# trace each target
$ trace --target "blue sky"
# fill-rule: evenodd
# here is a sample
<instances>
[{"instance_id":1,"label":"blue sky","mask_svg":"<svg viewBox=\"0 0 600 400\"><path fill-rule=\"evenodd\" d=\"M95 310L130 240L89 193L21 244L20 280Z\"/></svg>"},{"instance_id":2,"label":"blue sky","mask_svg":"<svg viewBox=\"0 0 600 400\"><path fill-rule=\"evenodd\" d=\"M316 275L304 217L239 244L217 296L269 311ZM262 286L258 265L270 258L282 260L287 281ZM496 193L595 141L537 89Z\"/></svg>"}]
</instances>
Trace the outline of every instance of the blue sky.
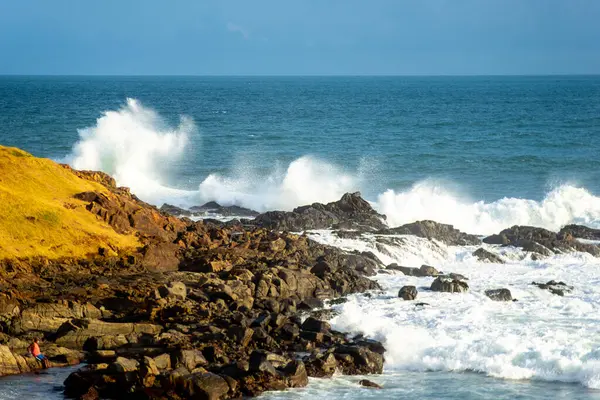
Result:
<instances>
[{"instance_id":1,"label":"blue sky","mask_svg":"<svg viewBox=\"0 0 600 400\"><path fill-rule=\"evenodd\" d=\"M220 0L0 0L0 74L251 75L357 75L550 74L600 74L600 0Z\"/></svg>"}]
</instances>

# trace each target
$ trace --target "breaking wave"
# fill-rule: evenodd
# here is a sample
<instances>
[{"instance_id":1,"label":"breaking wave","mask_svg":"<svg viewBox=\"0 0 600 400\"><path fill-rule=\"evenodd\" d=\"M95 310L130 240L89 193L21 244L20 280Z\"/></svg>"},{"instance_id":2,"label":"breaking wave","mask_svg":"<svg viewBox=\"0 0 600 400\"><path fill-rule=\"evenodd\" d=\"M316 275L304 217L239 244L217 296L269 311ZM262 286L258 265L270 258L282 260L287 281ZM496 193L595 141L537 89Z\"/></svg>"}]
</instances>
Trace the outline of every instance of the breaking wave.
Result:
<instances>
[{"instance_id":1,"label":"breaking wave","mask_svg":"<svg viewBox=\"0 0 600 400\"><path fill-rule=\"evenodd\" d=\"M209 174L200 184L197 190L184 190L173 188L167 180L165 170L182 158L190 135L197 132L196 126L190 118L182 116L178 126L172 128L154 111L143 106L136 99L128 99L125 105L117 111L107 111L98 119L96 125L79 131L80 139L74 146L68 160L74 168L101 170L113 176L121 186L129 186L140 198L157 205L167 202L181 206L190 206L213 200L225 205L237 205L263 211L276 209L285 210L315 202L328 202L337 200L346 192L361 191L368 194L373 174L366 161L356 170L350 170L311 156L303 156L282 167L275 165L267 173L259 171L251 165L234 165L230 174ZM394 226L419 220L428 219L451 224L464 231L479 234L490 234L515 224L538 226L555 230L568 223L581 223L591 226L600 226L600 199L583 188L570 185L562 185L549 192L542 201L507 197L493 202L472 201L434 181L424 180L405 190L390 189L369 199L377 210L387 216L389 225Z\"/></svg>"}]
</instances>

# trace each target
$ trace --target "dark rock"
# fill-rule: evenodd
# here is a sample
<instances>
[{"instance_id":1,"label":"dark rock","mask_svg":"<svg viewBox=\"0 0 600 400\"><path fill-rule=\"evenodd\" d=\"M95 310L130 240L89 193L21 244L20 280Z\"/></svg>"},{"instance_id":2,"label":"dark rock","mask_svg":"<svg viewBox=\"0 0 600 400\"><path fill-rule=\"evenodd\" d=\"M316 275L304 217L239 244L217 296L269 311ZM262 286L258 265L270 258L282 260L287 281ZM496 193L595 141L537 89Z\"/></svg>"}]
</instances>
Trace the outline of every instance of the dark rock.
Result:
<instances>
[{"instance_id":1,"label":"dark rock","mask_svg":"<svg viewBox=\"0 0 600 400\"><path fill-rule=\"evenodd\" d=\"M378 385L378 384L373 382L369 380L364 379L359 381L359 385L366 387L377 389L382 389L382 386Z\"/></svg>"},{"instance_id":2,"label":"dark rock","mask_svg":"<svg viewBox=\"0 0 600 400\"><path fill-rule=\"evenodd\" d=\"M430 290L440 292L444 292L457 293L466 292L469 288L467 283L463 281L446 277L437 277L431 285Z\"/></svg>"},{"instance_id":3,"label":"dark rock","mask_svg":"<svg viewBox=\"0 0 600 400\"><path fill-rule=\"evenodd\" d=\"M495 301L513 301L512 295L510 291L510 290L504 288L502 289L498 289L486 290L485 293L486 296Z\"/></svg>"},{"instance_id":4,"label":"dark rock","mask_svg":"<svg viewBox=\"0 0 600 400\"><path fill-rule=\"evenodd\" d=\"M336 348L334 352L338 365L344 374L351 375L379 374L382 372L384 359L382 355L372 351L367 348L359 346L348 346L344 345Z\"/></svg>"},{"instance_id":5,"label":"dark rock","mask_svg":"<svg viewBox=\"0 0 600 400\"><path fill-rule=\"evenodd\" d=\"M481 243L481 241L477 236L464 233L456 229L451 225L438 223L434 221L425 220L423 221L419 221L394 228L389 228L381 230L377 233L389 235L413 235L424 238L430 239L434 239L449 245L458 245L462 246L469 245L476 245Z\"/></svg>"},{"instance_id":6,"label":"dark rock","mask_svg":"<svg viewBox=\"0 0 600 400\"><path fill-rule=\"evenodd\" d=\"M568 225L559 230L559 234L564 240L570 237L589 240L600 240L600 229L595 229L580 225Z\"/></svg>"},{"instance_id":7,"label":"dark rock","mask_svg":"<svg viewBox=\"0 0 600 400\"><path fill-rule=\"evenodd\" d=\"M579 241L570 233L569 229L557 233L541 228L526 226L514 226L502 231L498 234L487 237L482 241L489 244L500 244L523 248L523 250L532 252L547 256L556 253L576 251L587 252L595 256L600 256L600 247L593 244L586 244Z\"/></svg>"},{"instance_id":8,"label":"dark rock","mask_svg":"<svg viewBox=\"0 0 600 400\"><path fill-rule=\"evenodd\" d=\"M290 387L294 388L307 386L308 382L308 378L307 371L303 362L301 361L292 361L286 365L283 371L288 380Z\"/></svg>"},{"instance_id":9,"label":"dark rock","mask_svg":"<svg viewBox=\"0 0 600 400\"><path fill-rule=\"evenodd\" d=\"M408 276L425 277L434 276L438 276L440 273L434 267L423 265L419 268L399 266L396 263L386 266L386 269L391 270L399 271Z\"/></svg>"},{"instance_id":10,"label":"dark rock","mask_svg":"<svg viewBox=\"0 0 600 400\"><path fill-rule=\"evenodd\" d=\"M305 331L316 332L321 332L325 333L329 331L331 327L329 323L325 321L318 320L312 317L308 317L304 322L300 328Z\"/></svg>"},{"instance_id":11,"label":"dark rock","mask_svg":"<svg viewBox=\"0 0 600 400\"><path fill-rule=\"evenodd\" d=\"M377 213L368 202L361 198L360 193L347 193L338 201L326 204L316 203L306 206L298 207L291 212L273 211L258 215L252 222L256 225L275 230L297 232L314 229L340 228L345 230L352 229L357 229L361 231L371 231L385 229L385 216Z\"/></svg>"},{"instance_id":12,"label":"dark rock","mask_svg":"<svg viewBox=\"0 0 600 400\"><path fill-rule=\"evenodd\" d=\"M224 216L253 217L259 215L259 213L253 210L246 208L233 205L231 206L223 206L213 201L205 204L201 206L196 206L190 207L190 211L195 214L204 214L209 213L218 214Z\"/></svg>"},{"instance_id":13,"label":"dark rock","mask_svg":"<svg viewBox=\"0 0 600 400\"><path fill-rule=\"evenodd\" d=\"M499 256L483 248L479 248L471 254L476 257L481 261L488 261L492 263L504 264L504 260Z\"/></svg>"},{"instance_id":14,"label":"dark rock","mask_svg":"<svg viewBox=\"0 0 600 400\"><path fill-rule=\"evenodd\" d=\"M319 356L306 362L306 367L309 376L314 377L331 377L334 373L337 367L337 362L335 356L331 353L327 353Z\"/></svg>"},{"instance_id":15,"label":"dark rock","mask_svg":"<svg viewBox=\"0 0 600 400\"><path fill-rule=\"evenodd\" d=\"M532 285L538 286L540 289L547 290L556 295L562 296L566 293L572 292L573 288L574 287L566 285L563 281L559 282L552 280L545 283L540 283L532 282Z\"/></svg>"},{"instance_id":16,"label":"dark rock","mask_svg":"<svg viewBox=\"0 0 600 400\"><path fill-rule=\"evenodd\" d=\"M224 399L230 388L226 380L222 377L216 374L208 372L202 373L194 373L182 378L179 383L179 391L186 399L196 399L217 400Z\"/></svg>"},{"instance_id":17,"label":"dark rock","mask_svg":"<svg viewBox=\"0 0 600 400\"><path fill-rule=\"evenodd\" d=\"M417 290L415 286L404 286L399 290L398 297L400 297L404 299L405 300L415 300L417 296Z\"/></svg>"}]
</instances>

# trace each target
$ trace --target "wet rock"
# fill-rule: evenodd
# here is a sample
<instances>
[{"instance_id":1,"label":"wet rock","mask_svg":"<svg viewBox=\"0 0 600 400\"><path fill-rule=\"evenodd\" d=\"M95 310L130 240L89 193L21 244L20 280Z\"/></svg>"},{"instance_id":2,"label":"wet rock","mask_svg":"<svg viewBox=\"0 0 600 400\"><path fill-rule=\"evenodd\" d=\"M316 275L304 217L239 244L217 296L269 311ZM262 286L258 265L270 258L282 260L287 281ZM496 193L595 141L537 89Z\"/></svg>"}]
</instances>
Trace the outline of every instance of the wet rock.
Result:
<instances>
[{"instance_id":1,"label":"wet rock","mask_svg":"<svg viewBox=\"0 0 600 400\"><path fill-rule=\"evenodd\" d=\"M492 263L504 264L504 260L499 256L483 248L479 248L472 253L472 255L476 257L481 261L488 261Z\"/></svg>"},{"instance_id":2,"label":"wet rock","mask_svg":"<svg viewBox=\"0 0 600 400\"><path fill-rule=\"evenodd\" d=\"M360 386L376 389L382 389L382 386L378 385L378 384L373 382L369 380L364 379L359 381L359 385L362 385Z\"/></svg>"},{"instance_id":3,"label":"wet rock","mask_svg":"<svg viewBox=\"0 0 600 400\"><path fill-rule=\"evenodd\" d=\"M340 368L344 374L351 375L379 374L382 372L384 359L382 355L372 351L365 347L349 345L338 346L334 351L334 354Z\"/></svg>"},{"instance_id":4,"label":"wet rock","mask_svg":"<svg viewBox=\"0 0 600 400\"><path fill-rule=\"evenodd\" d=\"M502 289L495 289L487 290L485 291L485 295L492 300L497 301L513 301L512 295L510 291L510 290L504 288Z\"/></svg>"},{"instance_id":5,"label":"wet rock","mask_svg":"<svg viewBox=\"0 0 600 400\"><path fill-rule=\"evenodd\" d=\"M367 201L361 198L360 193L347 193L338 201L326 204L316 203L306 206L299 207L290 212L273 211L258 215L252 222L253 224L274 230L298 232L306 230L331 228L338 229L357 229L363 231L371 231L385 229L385 216L376 212Z\"/></svg>"},{"instance_id":6,"label":"wet rock","mask_svg":"<svg viewBox=\"0 0 600 400\"><path fill-rule=\"evenodd\" d=\"M595 256L600 256L600 248L598 245L582 243L575 238L567 229L561 233L557 233L541 228L526 226L514 226L504 230L497 234L486 237L483 241L489 244L500 244L523 248L523 250L532 252L547 256L553 253L569 252L576 251L587 252Z\"/></svg>"},{"instance_id":7,"label":"wet rock","mask_svg":"<svg viewBox=\"0 0 600 400\"><path fill-rule=\"evenodd\" d=\"M566 239L570 237L574 238L590 240L600 240L600 229L595 229L580 225L576 225L572 224L564 227L559 231L559 235L564 239Z\"/></svg>"},{"instance_id":8,"label":"wet rock","mask_svg":"<svg viewBox=\"0 0 600 400\"><path fill-rule=\"evenodd\" d=\"M417 296L417 290L415 286L404 286L399 290L398 297L400 297L404 299L405 300L415 300Z\"/></svg>"},{"instance_id":9,"label":"wet rock","mask_svg":"<svg viewBox=\"0 0 600 400\"><path fill-rule=\"evenodd\" d=\"M419 268L399 266L396 263L386 266L386 269L391 270L399 271L408 276L425 277L433 276L437 276L440 274L438 270L431 266L423 265Z\"/></svg>"},{"instance_id":10,"label":"wet rock","mask_svg":"<svg viewBox=\"0 0 600 400\"><path fill-rule=\"evenodd\" d=\"M557 282L552 280L545 283L540 283L532 282L532 285L538 286L541 289L550 291L553 294L561 296L564 296L565 293L570 293L573 289L573 287L568 285L563 282Z\"/></svg>"},{"instance_id":11,"label":"wet rock","mask_svg":"<svg viewBox=\"0 0 600 400\"><path fill-rule=\"evenodd\" d=\"M337 367L337 362L334 354L330 353L321 354L314 358L306 361L306 368L309 376L322 378L325 377L331 377L334 373Z\"/></svg>"},{"instance_id":12,"label":"wet rock","mask_svg":"<svg viewBox=\"0 0 600 400\"><path fill-rule=\"evenodd\" d=\"M413 235L424 238L437 240L449 245L455 245L459 246L474 245L480 244L481 240L477 236L464 233L456 229L451 225L438 223L434 221L425 220L423 221L419 221L394 228L389 228L381 230L377 233L389 235Z\"/></svg>"},{"instance_id":13,"label":"wet rock","mask_svg":"<svg viewBox=\"0 0 600 400\"><path fill-rule=\"evenodd\" d=\"M172 205L165 203L160 207L160 211L177 217L182 216L191 216L192 212L188 210Z\"/></svg>"},{"instance_id":14,"label":"wet rock","mask_svg":"<svg viewBox=\"0 0 600 400\"><path fill-rule=\"evenodd\" d=\"M466 282L448 277L437 277L431 285L430 290L440 292L460 293L465 292L469 289L468 285Z\"/></svg>"},{"instance_id":15,"label":"wet rock","mask_svg":"<svg viewBox=\"0 0 600 400\"><path fill-rule=\"evenodd\" d=\"M303 362L296 360L290 362L283 368L283 372L287 378L289 386L293 388L303 387L307 386L308 382L308 378L307 371Z\"/></svg>"}]
</instances>

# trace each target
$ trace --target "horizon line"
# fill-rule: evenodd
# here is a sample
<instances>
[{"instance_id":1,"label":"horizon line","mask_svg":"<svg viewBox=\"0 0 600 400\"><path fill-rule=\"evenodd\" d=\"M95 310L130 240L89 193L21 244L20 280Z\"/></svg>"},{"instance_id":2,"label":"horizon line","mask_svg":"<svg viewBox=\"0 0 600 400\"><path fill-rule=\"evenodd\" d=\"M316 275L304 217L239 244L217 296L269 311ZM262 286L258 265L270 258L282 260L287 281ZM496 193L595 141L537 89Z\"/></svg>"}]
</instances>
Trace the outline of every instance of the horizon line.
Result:
<instances>
[{"instance_id":1,"label":"horizon line","mask_svg":"<svg viewBox=\"0 0 600 400\"><path fill-rule=\"evenodd\" d=\"M596 73L552 73L530 74L513 74L509 73L505 74L26 74L0 73L0 77L180 77L233 78L237 77L242 78L256 77L260 78L279 77L357 77L435 77L565 77L576 76L585 77L600 76L600 72Z\"/></svg>"}]
</instances>

